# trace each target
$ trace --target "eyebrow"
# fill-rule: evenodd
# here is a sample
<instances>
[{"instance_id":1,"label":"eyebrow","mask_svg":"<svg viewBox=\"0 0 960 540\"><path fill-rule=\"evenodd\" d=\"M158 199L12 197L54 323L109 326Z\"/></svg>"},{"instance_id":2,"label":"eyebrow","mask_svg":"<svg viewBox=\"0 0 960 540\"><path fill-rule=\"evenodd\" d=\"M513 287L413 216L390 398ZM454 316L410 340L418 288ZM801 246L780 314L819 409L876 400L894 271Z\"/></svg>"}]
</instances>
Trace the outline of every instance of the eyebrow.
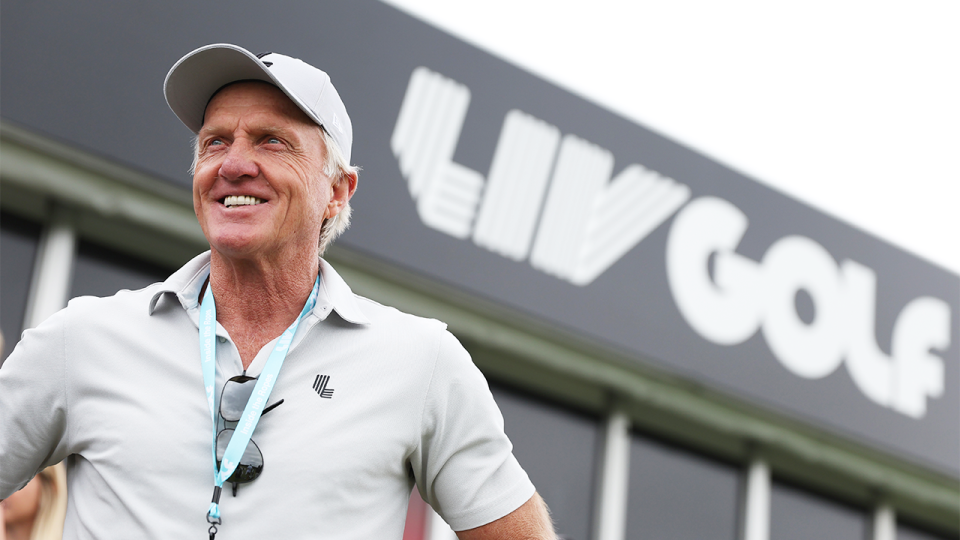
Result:
<instances>
[{"instance_id":1,"label":"eyebrow","mask_svg":"<svg viewBox=\"0 0 960 540\"><path fill-rule=\"evenodd\" d=\"M293 139L294 130L276 125L257 126L250 132L255 136L261 136L269 134L275 134L287 139ZM198 138L202 139L206 137L219 134L223 128L216 126L204 126L197 133ZM228 130L232 133L232 129Z\"/></svg>"}]
</instances>

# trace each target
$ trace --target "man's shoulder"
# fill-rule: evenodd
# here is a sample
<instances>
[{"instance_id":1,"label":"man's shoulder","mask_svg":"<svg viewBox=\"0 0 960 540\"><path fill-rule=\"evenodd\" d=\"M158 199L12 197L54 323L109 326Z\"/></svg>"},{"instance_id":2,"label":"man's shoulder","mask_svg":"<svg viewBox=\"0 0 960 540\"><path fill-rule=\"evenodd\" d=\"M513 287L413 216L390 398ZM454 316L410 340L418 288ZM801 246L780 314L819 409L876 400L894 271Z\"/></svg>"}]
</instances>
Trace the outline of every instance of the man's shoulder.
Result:
<instances>
[{"instance_id":1,"label":"man's shoulder","mask_svg":"<svg viewBox=\"0 0 960 540\"><path fill-rule=\"evenodd\" d=\"M354 294L354 298L358 307L369 320L371 328L389 328L395 330L403 330L420 334L440 334L446 331L447 325L443 322L432 318L420 316L402 311L392 306L382 304L369 298Z\"/></svg>"},{"instance_id":2,"label":"man's shoulder","mask_svg":"<svg viewBox=\"0 0 960 540\"><path fill-rule=\"evenodd\" d=\"M148 315L148 308L151 300L161 288L163 284L158 282L136 290L122 289L112 295L103 297L93 296L80 296L72 298L63 312L66 317L87 320L91 317L97 318L114 316L129 317L134 314Z\"/></svg>"},{"instance_id":3,"label":"man's shoulder","mask_svg":"<svg viewBox=\"0 0 960 540\"><path fill-rule=\"evenodd\" d=\"M472 362L459 340L448 328L445 322L432 318L415 315L365 297L354 295L355 304L368 321L364 324L348 324L342 328L349 329L339 337L351 341L351 350L365 350L370 352L369 358L379 359L391 365L404 365L409 373L425 375L432 372L438 364L446 365L448 371L454 367L472 366Z\"/></svg>"},{"instance_id":4,"label":"man's shoulder","mask_svg":"<svg viewBox=\"0 0 960 540\"><path fill-rule=\"evenodd\" d=\"M119 328L131 336L140 335L139 329L147 328L149 300L159 284L155 284L135 291L122 290L113 295L105 297L79 296L71 299L66 307L51 315L35 327L25 330L19 346L29 344L33 347L39 347L36 351L47 351L46 347L56 347L66 339L75 345L86 342L93 342L107 334L116 336Z\"/></svg>"},{"instance_id":5,"label":"man's shoulder","mask_svg":"<svg viewBox=\"0 0 960 540\"><path fill-rule=\"evenodd\" d=\"M325 295L337 313L345 320L357 326L381 333L403 331L422 337L426 334L442 335L446 329L446 324L438 320L408 313L391 306L382 304L369 298L354 293L347 283L327 261L320 259L320 265Z\"/></svg>"}]
</instances>

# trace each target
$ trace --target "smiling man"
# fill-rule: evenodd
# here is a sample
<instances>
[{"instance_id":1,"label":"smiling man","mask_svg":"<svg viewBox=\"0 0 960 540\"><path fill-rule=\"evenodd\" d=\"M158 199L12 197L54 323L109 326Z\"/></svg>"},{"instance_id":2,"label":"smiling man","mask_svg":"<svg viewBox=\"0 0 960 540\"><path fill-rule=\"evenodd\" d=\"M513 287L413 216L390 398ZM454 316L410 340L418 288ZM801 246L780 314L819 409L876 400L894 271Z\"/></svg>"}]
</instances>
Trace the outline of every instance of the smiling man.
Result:
<instances>
[{"instance_id":1,"label":"smiling man","mask_svg":"<svg viewBox=\"0 0 960 540\"><path fill-rule=\"evenodd\" d=\"M555 538L546 508L512 454L499 413L484 380L463 348L441 322L414 317L355 295L320 254L349 225L349 201L357 187L357 168L350 166L352 127L344 105L325 73L297 59L270 53L258 57L239 47L219 43L190 52L171 68L163 89L172 111L197 135L193 187L194 207L210 248L160 284L102 299L81 298L25 335L0 372L0 498L18 490L44 466L68 458L70 499L65 538L215 538L401 538L409 492L414 486L464 539Z\"/></svg>"}]
</instances>

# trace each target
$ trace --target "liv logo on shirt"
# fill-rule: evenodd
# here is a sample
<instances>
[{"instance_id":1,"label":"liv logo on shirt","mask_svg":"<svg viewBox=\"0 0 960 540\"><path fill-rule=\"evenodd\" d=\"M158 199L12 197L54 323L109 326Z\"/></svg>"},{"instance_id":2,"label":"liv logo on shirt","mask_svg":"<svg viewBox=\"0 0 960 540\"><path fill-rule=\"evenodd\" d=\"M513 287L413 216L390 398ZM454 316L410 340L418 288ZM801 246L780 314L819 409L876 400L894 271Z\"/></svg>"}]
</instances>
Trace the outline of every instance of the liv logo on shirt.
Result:
<instances>
[{"instance_id":1,"label":"liv logo on shirt","mask_svg":"<svg viewBox=\"0 0 960 540\"><path fill-rule=\"evenodd\" d=\"M334 389L327 388L330 379L330 375L323 375L317 374L313 384L313 388L321 397L330 399L333 397Z\"/></svg>"}]
</instances>

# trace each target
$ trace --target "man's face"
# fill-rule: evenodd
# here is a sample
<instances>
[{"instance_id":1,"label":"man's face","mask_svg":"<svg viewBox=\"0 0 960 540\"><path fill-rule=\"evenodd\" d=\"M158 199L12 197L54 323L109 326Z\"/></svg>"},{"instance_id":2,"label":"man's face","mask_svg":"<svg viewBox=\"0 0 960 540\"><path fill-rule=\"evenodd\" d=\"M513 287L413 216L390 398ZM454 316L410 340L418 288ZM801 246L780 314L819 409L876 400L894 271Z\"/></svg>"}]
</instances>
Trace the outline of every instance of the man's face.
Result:
<instances>
[{"instance_id":1,"label":"man's face","mask_svg":"<svg viewBox=\"0 0 960 540\"><path fill-rule=\"evenodd\" d=\"M287 261L306 250L315 255L322 221L339 213L353 191L346 181L335 187L323 171L325 151L319 127L314 123L276 87L262 82L242 82L227 86L212 98L205 112L204 124L198 135L198 157L193 186L195 212L212 249L229 258Z\"/></svg>"}]
</instances>

